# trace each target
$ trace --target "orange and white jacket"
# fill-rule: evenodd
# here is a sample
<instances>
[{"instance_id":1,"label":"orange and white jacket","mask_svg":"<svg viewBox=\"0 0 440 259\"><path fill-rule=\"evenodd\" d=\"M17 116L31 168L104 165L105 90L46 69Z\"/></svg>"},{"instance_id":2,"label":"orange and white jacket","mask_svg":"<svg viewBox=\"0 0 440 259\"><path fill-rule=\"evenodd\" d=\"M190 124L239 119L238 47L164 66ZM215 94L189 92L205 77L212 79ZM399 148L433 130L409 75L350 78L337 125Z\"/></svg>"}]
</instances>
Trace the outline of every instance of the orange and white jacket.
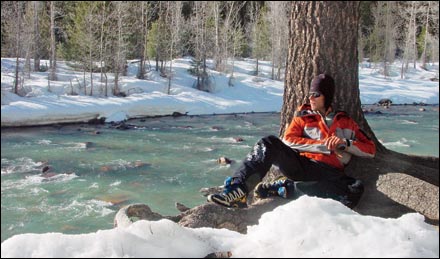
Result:
<instances>
[{"instance_id":1,"label":"orange and white jacket","mask_svg":"<svg viewBox=\"0 0 440 259\"><path fill-rule=\"evenodd\" d=\"M342 171L345 165L350 161L352 155L363 157L374 158L376 150L374 142L365 135L360 129L356 122L349 117L347 113L343 112L332 113L330 116L335 115L329 128L324 119L319 113L311 110L309 105L301 105L298 116L295 116L284 135L283 142L292 148L297 150L304 156L317 161L325 163ZM339 156L334 152L330 151L323 142L324 139L333 135L337 136L346 140L346 147L344 151L338 151Z\"/></svg>"}]
</instances>

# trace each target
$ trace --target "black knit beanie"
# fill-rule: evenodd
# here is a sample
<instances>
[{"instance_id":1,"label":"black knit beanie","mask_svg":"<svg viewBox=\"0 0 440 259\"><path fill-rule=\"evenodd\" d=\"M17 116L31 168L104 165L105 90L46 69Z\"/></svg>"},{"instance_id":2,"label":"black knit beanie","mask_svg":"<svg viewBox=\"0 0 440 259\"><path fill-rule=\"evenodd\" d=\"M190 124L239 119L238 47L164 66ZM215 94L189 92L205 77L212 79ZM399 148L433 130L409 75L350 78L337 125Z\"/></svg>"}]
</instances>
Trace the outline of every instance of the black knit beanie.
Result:
<instances>
[{"instance_id":1,"label":"black knit beanie","mask_svg":"<svg viewBox=\"0 0 440 259\"><path fill-rule=\"evenodd\" d=\"M334 80L330 75L325 74L320 74L313 79L311 83L310 92L318 92L324 95L325 99L325 108L328 109L332 103L335 89L335 85Z\"/></svg>"}]
</instances>

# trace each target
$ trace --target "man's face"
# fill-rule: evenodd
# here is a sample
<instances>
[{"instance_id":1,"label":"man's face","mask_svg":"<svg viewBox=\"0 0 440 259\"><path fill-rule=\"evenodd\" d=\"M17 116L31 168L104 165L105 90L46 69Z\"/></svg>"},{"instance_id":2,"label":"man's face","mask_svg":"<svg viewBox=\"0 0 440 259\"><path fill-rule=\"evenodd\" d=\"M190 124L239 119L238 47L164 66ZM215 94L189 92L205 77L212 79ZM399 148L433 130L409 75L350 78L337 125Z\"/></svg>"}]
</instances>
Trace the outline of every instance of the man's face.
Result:
<instances>
[{"instance_id":1,"label":"man's face","mask_svg":"<svg viewBox=\"0 0 440 259\"><path fill-rule=\"evenodd\" d=\"M309 99L311 106L311 110L316 111L325 111L325 99L324 95L319 93L320 92L311 92L309 95Z\"/></svg>"}]
</instances>

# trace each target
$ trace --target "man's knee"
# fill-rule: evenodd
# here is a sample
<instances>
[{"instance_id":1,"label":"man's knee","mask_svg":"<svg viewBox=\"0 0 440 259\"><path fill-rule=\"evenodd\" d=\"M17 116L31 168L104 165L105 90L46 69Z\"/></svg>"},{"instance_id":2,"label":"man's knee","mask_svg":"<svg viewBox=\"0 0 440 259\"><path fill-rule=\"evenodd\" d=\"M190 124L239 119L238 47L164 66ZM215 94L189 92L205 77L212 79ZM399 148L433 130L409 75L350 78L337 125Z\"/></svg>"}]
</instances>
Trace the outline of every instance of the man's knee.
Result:
<instances>
[{"instance_id":1,"label":"man's knee","mask_svg":"<svg viewBox=\"0 0 440 259\"><path fill-rule=\"evenodd\" d=\"M277 136L271 135L264 137L259 141L262 143L266 146L270 146L279 145L279 143L282 143L280 139Z\"/></svg>"}]
</instances>

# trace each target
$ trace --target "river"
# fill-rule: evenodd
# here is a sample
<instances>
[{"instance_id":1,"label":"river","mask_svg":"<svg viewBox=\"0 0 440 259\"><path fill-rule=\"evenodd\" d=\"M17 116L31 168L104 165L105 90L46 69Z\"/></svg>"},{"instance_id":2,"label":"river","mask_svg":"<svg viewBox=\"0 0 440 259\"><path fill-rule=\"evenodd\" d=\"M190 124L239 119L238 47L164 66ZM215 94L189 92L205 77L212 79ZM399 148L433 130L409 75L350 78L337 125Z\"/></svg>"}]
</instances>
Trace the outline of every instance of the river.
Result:
<instances>
[{"instance_id":1,"label":"river","mask_svg":"<svg viewBox=\"0 0 440 259\"><path fill-rule=\"evenodd\" d=\"M226 176L230 176L255 143L263 136L279 134L280 113L258 113L231 115L166 117L130 120L128 129L117 129L108 125L90 125L84 124L2 129L1 136L1 241L17 234L32 233L61 232L67 234L87 233L112 228L114 215L121 206L132 203L146 203L155 211L165 215L176 215L175 202L180 202L191 208L206 201L199 191L203 187L221 185ZM366 114L366 118L380 141L388 148L402 153L435 156L439 156L439 106L393 106L389 109L370 106L375 110ZM230 165L221 165L216 161L221 157L227 157L234 162ZM42 173L44 167L49 168L46 173Z\"/></svg>"}]
</instances>

